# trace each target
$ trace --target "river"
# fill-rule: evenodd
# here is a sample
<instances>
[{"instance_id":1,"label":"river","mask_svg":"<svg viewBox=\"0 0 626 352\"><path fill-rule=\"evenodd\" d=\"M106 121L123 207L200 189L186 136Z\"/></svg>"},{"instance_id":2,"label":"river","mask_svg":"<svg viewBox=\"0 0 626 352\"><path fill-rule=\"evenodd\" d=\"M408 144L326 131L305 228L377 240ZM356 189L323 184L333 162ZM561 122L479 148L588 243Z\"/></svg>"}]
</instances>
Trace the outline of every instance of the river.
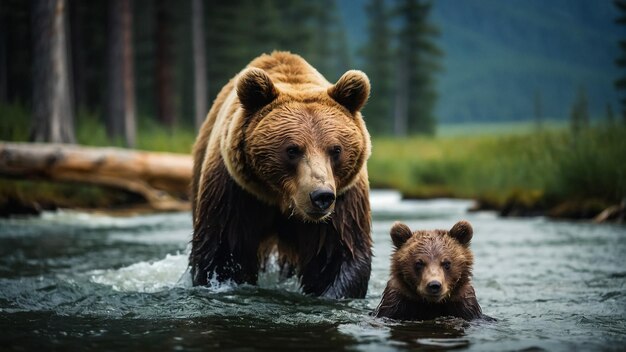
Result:
<instances>
[{"instance_id":1,"label":"river","mask_svg":"<svg viewBox=\"0 0 626 352\"><path fill-rule=\"evenodd\" d=\"M373 191L372 195L374 255L367 299L336 301L306 296L299 292L297 280L278 281L276 270L261 275L258 286L215 285L211 288L191 287L187 267L188 243L191 237L191 217L189 213L158 214L129 217L113 217L66 211L44 214L40 217L0 219L0 344L3 350L227 350L282 349L309 350L360 350L383 351L455 349L477 351L530 350L566 351L577 350L624 350L626 343L626 226L550 220L543 218L500 218L489 212L468 213L471 201L455 200L406 201L392 191ZM368 315L377 305L388 278L391 243L388 233L393 221L402 220L413 229L449 228L460 219L468 219L475 229L472 243L475 259L473 284L484 313L495 318L497 322L477 321L467 323L454 319L407 323L376 319Z\"/></svg>"}]
</instances>

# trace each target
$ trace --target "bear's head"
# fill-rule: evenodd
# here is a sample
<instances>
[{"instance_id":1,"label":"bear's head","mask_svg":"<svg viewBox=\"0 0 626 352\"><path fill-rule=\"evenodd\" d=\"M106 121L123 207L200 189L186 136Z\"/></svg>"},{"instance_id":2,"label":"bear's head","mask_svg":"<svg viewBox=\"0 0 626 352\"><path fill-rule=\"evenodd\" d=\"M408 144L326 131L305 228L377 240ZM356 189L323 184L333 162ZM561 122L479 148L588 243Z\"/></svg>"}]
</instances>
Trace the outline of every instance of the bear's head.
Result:
<instances>
[{"instance_id":1,"label":"bear's head","mask_svg":"<svg viewBox=\"0 0 626 352\"><path fill-rule=\"evenodd\" d=\"M473 262L473 255L469 247L473 232L471 225L466 221L460 221L449 230L416 231L412 232L407 225L400 223L393 224L390 234L396 250L392 256L391 274L398 287L405 296L415 299L419 299L434 303L457 300L465 285L469 284Z\"/></svg>"},{"instance_id":2,"label":"bear's head","mask_svg":"<svg viewBox=\"0 0 626 352\"><path fill-rule=\"evenodd\" d=\"M267 203L278 205L285 216L297 216L304 221L317 222L326 220L333 213L336 198L356 183L359 173L365 170L365 163L370 154L370 139L360 112L369 95L370 85L367 76L359 71L348 71L333 85L316 85L298 78L286 83L289 77L273 80L266 71L252 67L240 72L236 82L236 93L240 106L229 126L226 138L222 139L222 153L230 173L240 186ZM314 69L311 74L317 79L321 77Z\"/></svg>"}]
</instances>

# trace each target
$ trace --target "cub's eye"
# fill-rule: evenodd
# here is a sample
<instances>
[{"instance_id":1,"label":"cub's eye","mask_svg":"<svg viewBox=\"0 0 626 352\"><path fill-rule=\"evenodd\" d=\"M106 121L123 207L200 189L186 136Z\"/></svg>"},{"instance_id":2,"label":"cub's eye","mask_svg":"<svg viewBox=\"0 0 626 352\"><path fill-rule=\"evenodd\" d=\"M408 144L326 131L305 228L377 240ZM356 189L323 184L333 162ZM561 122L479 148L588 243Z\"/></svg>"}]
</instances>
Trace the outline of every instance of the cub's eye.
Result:
<instances>
[{"instance_id":1,"label":"cub's eye","mask_svg":"<svg viewBox=\"0 0 626 352\"><path fill-rule=\"evenodd\" d=\"M443 262L442 265L443 266L445 270L450 270L451 265L450 261L447 261L447 260Z\"/></svg>"},{"instance_id":2,"label":"cub's eye","mask_svg":"<svg viewBox=\"0 0 626 352\"><path fill-rule=\"evenodd\" d=\"M286 149L286 152L288 159L293 160L297 159L302 153L301 149L297 146L291 146Z\"/></svg>"},{"instance_id":3,"label":"cub's eye","mask_svg":"<svg viewBox=\"0 0 626 352\"><path fill-rule=\"evenodd\" d=\"M425 264L422 260L418 260L415 265L416 270L418 270L418 271L422 269L425 265Z\"/></svg>"},{"instance_id":4,"label":"cub's eye","mask_svg":"<svg viewBox=\"0 0 626 352\"><path fill-rule=\"evenodd\" d=\"M342 150L341 146L335 146L330 149L330 153L331 157L335 160L337 160L341 154Z\"/></svg>"}]
</instances>

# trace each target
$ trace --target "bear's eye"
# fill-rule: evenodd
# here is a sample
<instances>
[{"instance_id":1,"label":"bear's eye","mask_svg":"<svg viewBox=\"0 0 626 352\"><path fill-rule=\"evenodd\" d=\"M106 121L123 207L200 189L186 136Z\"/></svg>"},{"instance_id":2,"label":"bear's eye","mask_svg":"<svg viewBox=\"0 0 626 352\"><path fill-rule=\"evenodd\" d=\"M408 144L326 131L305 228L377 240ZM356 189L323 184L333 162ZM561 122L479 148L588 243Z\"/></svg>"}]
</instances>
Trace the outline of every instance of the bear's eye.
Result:
<instances>
[{"instance_id":1,"label":"bear's eye","mask_svg":"<svg viewBox=\"0 0 626 352\"><path fill-rule=\"evenodd\" d=\"M297 146L291 146L286 148L286 153L289 160L294 160L301 156L302 152L300 148Z\"/></svg>"},{"instance_id":2,"label":"bear's eye","mask_svg":"<svg viewBox=\"0 0 626 352\"><path fill-rule=\"evenodd\" d=\"M451 265L450 261L447 260L443 262L442 265L443 266L445 270L450 270Z\"/></svg>"},{"instance_id":3,"label":"bear's eye","mask_svg":"<svg viewBox=\"0 0 626 352\"><path fill-rule=\"evenodd\" d=\"M415 265L416 270L418 270L418 271L423 269L425 265L425 264L423 260L418 260Z\"/></svg>"},{"instance_id":4,"label":"bear's eye","mask_svg":"<svg viewBox=\"0 0 626 352\"><path fill-rule=\"evenodd\" d=\"M330 149L330 156L334 159L332 160L337 160L341 154L342 150L341 146L335 146Z\"/></svg>"}]
</instances>

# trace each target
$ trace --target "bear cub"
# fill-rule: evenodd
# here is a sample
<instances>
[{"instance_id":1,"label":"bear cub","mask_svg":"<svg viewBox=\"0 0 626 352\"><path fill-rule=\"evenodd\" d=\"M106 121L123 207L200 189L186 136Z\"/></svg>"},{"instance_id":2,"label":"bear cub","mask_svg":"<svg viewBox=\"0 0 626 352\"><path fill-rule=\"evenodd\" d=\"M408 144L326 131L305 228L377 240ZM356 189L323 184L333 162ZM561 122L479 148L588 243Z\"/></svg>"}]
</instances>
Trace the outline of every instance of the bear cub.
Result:
<instances>
[{"instance_id":1,"label":"bear cub","mask_svg":"<svg viewBox=\"0 0 626 352\"><path fill-rule=\"evenodd\" d=\"M445 316L451 316L469 320L484 317L470 281L472 275L473 255L469 246L474 231L468 221L460 221L449 230L423 230L412 232L406 224L395 223L389 232L395 249L391 261L391 277L384 291L381 302L374 313L375 317L386 317L399 320L429 320Z\"/></svg>"}]
</instances>

